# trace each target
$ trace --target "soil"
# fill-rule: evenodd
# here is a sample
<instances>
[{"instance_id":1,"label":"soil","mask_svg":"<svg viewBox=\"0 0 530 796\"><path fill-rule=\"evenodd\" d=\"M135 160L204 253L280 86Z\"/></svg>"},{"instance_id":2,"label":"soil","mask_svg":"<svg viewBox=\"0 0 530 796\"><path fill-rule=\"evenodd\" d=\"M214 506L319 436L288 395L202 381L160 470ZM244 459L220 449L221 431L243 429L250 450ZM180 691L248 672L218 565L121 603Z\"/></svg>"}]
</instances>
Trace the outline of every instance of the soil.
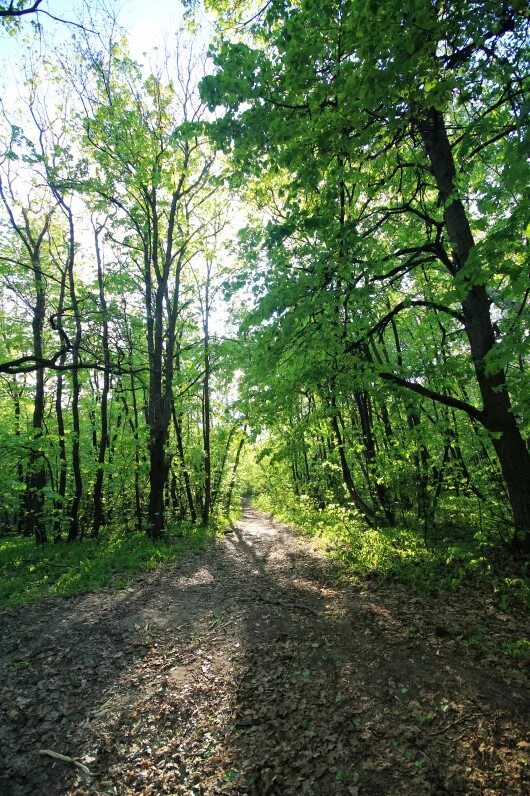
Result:
<instances>
[{"instance_id":1,"label":"soil","mask_svg":"<svg viewBox=\"0 0 530 796\"><path fill-rule=\"evenodd\" d=\"M411 796L469 794L515 796L530 793L530 741L528 730L527 668L499 651L528 633L523 614L503 613L487 595L471 590L426 599L399 585L367 580L354 583L314 543L273 522L268 516L248 508L233 531L178 568L158 570L135 580L128 589L44 601L1 613L0 696L2 703L0 792L3 796L124 794L233 795ZM39 750L50 750L72 759L59 761ZM72 761L86 765L88 774Z\"/></svg>"}]
</instances>

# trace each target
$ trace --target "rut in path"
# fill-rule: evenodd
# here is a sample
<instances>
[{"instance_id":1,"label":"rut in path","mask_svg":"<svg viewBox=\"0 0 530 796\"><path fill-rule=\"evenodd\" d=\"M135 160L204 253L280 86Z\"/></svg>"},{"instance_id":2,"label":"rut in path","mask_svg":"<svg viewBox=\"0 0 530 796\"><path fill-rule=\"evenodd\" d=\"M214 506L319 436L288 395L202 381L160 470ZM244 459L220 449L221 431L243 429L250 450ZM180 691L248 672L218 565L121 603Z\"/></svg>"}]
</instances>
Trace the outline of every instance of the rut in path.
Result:
<instances>
[{"instance_id":1,"label":"rut in path","mask_svg":"<svg viewBox=\"0 0 530 796\"><path fill-rule=\"evenodd\" d=\"M212 795L217 794L407 796L463 793L487 796L527 794L530 748L525 737L527 710L519 670L505 683L494 666L438 632L441 620L450 627L466 619L461 597L421 598L402 587L369 581L352 585L339 581L338 570L312 543L275 524L265 515L248 508L234 531L177 569L164 569L139 578L128 589L44 602L0 614L2 638L0 695L5 709L0 731L4 771L0 776L2 796L126 794ZM508 619L492 606L483 606L484 633L507 632ZM50 749L84 762L93 776L86 778L78 767L37 754L39 749ZM525 632L516 625L511 632L520 638Z\"/></svg>"}]
</instances>

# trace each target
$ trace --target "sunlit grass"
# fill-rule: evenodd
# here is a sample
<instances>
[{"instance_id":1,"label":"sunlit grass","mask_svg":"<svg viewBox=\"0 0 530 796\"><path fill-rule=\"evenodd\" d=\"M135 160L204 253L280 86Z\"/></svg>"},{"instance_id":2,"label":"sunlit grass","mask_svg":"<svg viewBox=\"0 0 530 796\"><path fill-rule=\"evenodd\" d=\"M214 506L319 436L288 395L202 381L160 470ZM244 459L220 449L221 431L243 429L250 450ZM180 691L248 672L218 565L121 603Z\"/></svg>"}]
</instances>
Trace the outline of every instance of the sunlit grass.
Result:
<instances>
[{"instance_id":1,"label":"sunlit grass","mask_svg":"<svg viewBox=\"0 0 530 796\"><path fill-rule=\"evenodd\" d=\"M126 533L117 531L105 533L97 540L86 540L72 543L60 542L37 546L32 538L10 537L0 539L0 608L47 597L72 595L96 590L107 587L120 588L126 585L134 574L168 564L177 564L186 556L200 551L215 534L214 530L188 525L171 529L166 538L155 543L143 533Z\"/></svg>"},{"instance_id":2,"label":"sunlit grass","mask_svg":"<svg viewBox=\"0 0 530 796\"><path fill-rule=\"evenodd\" d=\"M266 496L260 496L257 500L258 507L271 512L277 519L294 528L321 541L329 553L344 563L346 572L353 577L374 577L408 584L421 594L435 594L467 584L474 584L493 594L502 608L512 604L530 606L530 581L521 565L517 571L499 563L507 560L506 550L498 557L495 545L476 541L447 543L442 540L436 545L426 545L422 531L393 527L369 528L342 506L332 504L320 510L309 498L284 498L281 506Z\"/></svg>"}]
</instances>

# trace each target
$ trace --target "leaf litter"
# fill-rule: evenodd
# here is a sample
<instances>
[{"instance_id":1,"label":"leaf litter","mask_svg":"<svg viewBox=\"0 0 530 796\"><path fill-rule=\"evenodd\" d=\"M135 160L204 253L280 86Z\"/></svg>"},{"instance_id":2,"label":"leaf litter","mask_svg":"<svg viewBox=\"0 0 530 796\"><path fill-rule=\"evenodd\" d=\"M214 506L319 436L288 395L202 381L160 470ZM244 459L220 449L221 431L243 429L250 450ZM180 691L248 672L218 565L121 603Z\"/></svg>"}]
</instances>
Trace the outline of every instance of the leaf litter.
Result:
<instances>
[{"instance_id":1,"label":"leaf litter","mask_svg":"<svg viewBox=\"0 0 530 796\"><path fill-rule=\"evenodd\" d=\"M462 794L522 796L530 790L530 747L528 729L527 669L501 652L525 635L526 617L515 609L502 613L485 594L471 591L423 598L401 586L370 580L348 583L339 569L310 540L300 538L258 511L248 510L234 531L176 569L167 568L139 577L128 589L46 601L6 611L0 616L3 645L0 655L3 716L0 727L4 771L0 775L2 796L126 794L188 796L240 795L386 796Z\"/></svg>"}]
</instances>

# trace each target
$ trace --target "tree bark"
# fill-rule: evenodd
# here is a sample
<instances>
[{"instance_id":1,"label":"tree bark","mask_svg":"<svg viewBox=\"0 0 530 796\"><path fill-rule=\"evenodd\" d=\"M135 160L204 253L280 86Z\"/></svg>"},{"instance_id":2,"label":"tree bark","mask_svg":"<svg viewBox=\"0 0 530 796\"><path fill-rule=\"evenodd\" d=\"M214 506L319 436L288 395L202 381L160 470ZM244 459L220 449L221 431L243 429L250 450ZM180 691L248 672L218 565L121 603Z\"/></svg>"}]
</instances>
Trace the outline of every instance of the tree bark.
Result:
<instances>
[{"instance_id":1,"label":"tree bark","mask_svg":"<svg viewBox=\"0 0 530 796\"><path fill-rule=\"evenodd\" d=\"M363 499L359 494L355 486L345 451L344 442L340 431L337 414L337 408L335 396L333 394L330 399L331 414L330 421L332 429L336 442L336 446L339 456L344 484L350 498L357 509L364 517L372 525L374 518L374 511Z\"/></svg>"},{"instance_id":2,"label":"tree bark","mask_svg":"<svg viewBox=\"0 0 530 796\"><path fill-rule=\"evenodd\" d=\"M530 554L530 455L513 414L504 369L491 373L486 373L486 358L495 348L495 337L490 312L490 299L483 284L470 284L462 305L465 327L476 377L483 403L483 423L492 434L492 443L497 455L508 493L514 519L515 531L513 546L519 553ZM444 209L444 219L449 238L453 246L454 274L458 274L468 262L474 241L466 211L462 202L456 195L456 168L442 113L433 107L425 112L418 125L425 149Z\"/></svg>"},{"instance_id":3,"label":"tree bark","mask_svg":"<svg viewBox=\"0 0 530 796\"><path fill-rule=\"evenodd\" d=\"M59 540L63 525L62 519L64 510L67 482L67 462L65 432L65 425L62 401L64 385L64 375L59 370L57 378L55 400L55 411L57 427L59 456L58 466L57 495L55 502L54 537ZM67 272L65 268L61 275L60 294L55 324L55 328L59 332L60 342L64 349L65 337L62 322L64 307ZM59 359L59 365L64 366L66 359L66 350Z\"/></svg>"},{"instance_id":4,"label":"tree bark","mask_svg":"<svg viewBox=\"0 0 530 796\"><path fill-rule=\"evenodd\" d=\"M163 535L164 527L164 490L167 474L165 450L168 425L171 414L171 409L166 396L162 391L163 333L163 309L164 285L159 284L156 291L154 313L154 347L151 365L149 400L149 427L150 435L149 480L150 490L148 508L148 533L154 539L158 539Z\"/></svg>"},{"instance_id":5,"label":"tree bark","mask_svg":"<svg viewBox=\"0 0 530 796\"><path fill-rule=\"evenodd\" d=\"M357 391L354 396L358 411L365 458L369 484L372 489L389 525L395 524L395 515L389 497L388 491L384 483L381 482L379 475L375 470L375 462L376 454L372 412L368 393Z\"/></svg>"},{"instance_id":6,"label":"tree bark","mask_svg":"<svg viewBox=\"0 0 530 796\"><path fill-rule=\"evenodd\" d=\"M233 491L235 486L240 458L246 439L245 432L246 434L246 424L243 429L243 434L240 439L237 447L233 465L227 490L224 503L225 511L229 512L231 507Z\"/></svg>"},{"instance_id":7,"label":"tree bark","mask_svg":"<svg viewBox=\"0 0 530 796\"><path fill-rule=\"evenodd\" d=\"M203 392L203 450L204 472L204 494L202 510L202 524L206 526L210 519L212 485L211 470L211 442L210 438L211 428L210 395L210 362L209 339L209 323L210 303L209 299L210 279L210 267L208 263L203 316L203 332L204 336L203 347L203 363L204 369Z\"/></svg>"},{"instance_id":8,"label":"tree bark","mask_svg":"<svg viewBox=\"0 0 530 796\"><path fill-rule=\"evenodd\" d=\"M80 455L80 418L79 403L80 393L79 354L82 338L82 330L78 299L76 289L74 269L75 253L75 242L73 216L72 210L66 203L63 198L58 196L59 202L67 218L69 230L67 268L70 300L74 319L75 330L72 347L72 398L71 402L72 424L72 467L74 478L74 493L70 507L68 541L74 541L80 537L79 513L83 491L83 484Z\"/></svg>"},{"instance_id":9,"label":"tree bark","mask_svg":"<svg viewBox=\"0 0 530 796\"><path fill-rule=\"evenodd\" d=\"M108 311L105 293L102 256L99 241L100 228L94 229L97 270L97 275L100 309L102 316L101 343L102 347L104 368L100 407L100 434L97 463L97 469L93 495L93 519L92 536L97 538L105 518L103 504L103 490L105 457L109 442L108 419L108 397L110 386L110 361Z\"/></svg>"},{"instance_id":10,"label":"tree bark","mask_svg":"<svg viewBox=\"0 0 530 796\"><path fill-rule=\"evenodd\" d=\"M26 484L26 498L24 502L24 516L25 526L29 534L34 531L36 544L43 544L47 538L44 516L44 500L42 491L46 485L46 476L45 465L41 455L35 447L42 436L45 403L44 390L44 367L37 367L35 374L35 391L32 422L34 438L28 464L28 472ZM43 354L42 337L45 314L45 289L43 277L38 257L32 262L36 295L32 322L33 346L36 359L42 359Z\"/></svg>"},{"instance_id":11,"label":"tree bark","mask_svg":"<svg viewBox=\"0 0 530 796\"><path fill-rule=\"evenodd\" d=\"M140 462L139 439L139 415L136 395L136 391L134 383L134 378L131 374L131 389L133 412L133 417L130 421L131 427L133 433L135 448L135 475L134 479L135 501L136 520L139 532L143 528L142 507L140 489Z\"/></svg>"}]
</instances>

